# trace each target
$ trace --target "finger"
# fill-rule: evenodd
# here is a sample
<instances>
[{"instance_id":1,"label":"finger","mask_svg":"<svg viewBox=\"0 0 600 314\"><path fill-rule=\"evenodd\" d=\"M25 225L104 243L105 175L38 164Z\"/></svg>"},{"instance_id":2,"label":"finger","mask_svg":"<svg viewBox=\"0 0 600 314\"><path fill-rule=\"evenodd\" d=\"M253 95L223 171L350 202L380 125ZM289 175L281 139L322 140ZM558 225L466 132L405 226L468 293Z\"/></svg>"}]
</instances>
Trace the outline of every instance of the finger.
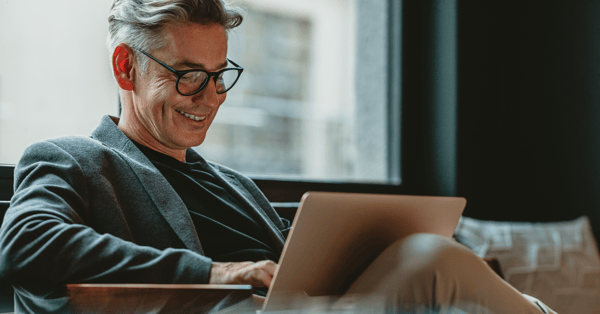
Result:
<instances>
[{"instance_id":1,"label":"finger","mask_svg":"<svg viewBox=\"0 0 600 314\"><path fill-rule=\"evenodd\" d=\"M261 279L262 283L265 287L270 288L272 282L273 276L273 275L263 271L262 274Z\"/></svg>"},{"instance_id":2,"label":"finger","mask_svg":"<svg viewBox=\"0 0 600 314\"><path fill-rule=\"evenodd\" d=\"M264 279L265 275L269 275L262 268L259 264L254 263L252 265L242 268L237 271L236 280L238 283L245 284L249 284L255 287L264 287Z\"/></svg>"},{"instance_id":3,"label":"finger","mask_svg":"<svg viewBox=\"0 0 600 314\"><path fill-rule=\"evenodd\" d=\"M264 286L269 287L271 283L277 264L269 260L265 260L258 262L242 262L230 263L232 273L231 273L229 282L241 284L249 284L255 287L262 287Z\"/></svg>"},{"instance_id":4,"label":"finger","mask_svg":"<svg viewBox=\"0 0 600 314\"><path fill-rule=\"evenodd\" d=\"M265 260L258 263L262 263L262 269L268 273L272 276L273 276L277 268L277 264L274 262L269 260Z\"/></svg>"}]
</instances>

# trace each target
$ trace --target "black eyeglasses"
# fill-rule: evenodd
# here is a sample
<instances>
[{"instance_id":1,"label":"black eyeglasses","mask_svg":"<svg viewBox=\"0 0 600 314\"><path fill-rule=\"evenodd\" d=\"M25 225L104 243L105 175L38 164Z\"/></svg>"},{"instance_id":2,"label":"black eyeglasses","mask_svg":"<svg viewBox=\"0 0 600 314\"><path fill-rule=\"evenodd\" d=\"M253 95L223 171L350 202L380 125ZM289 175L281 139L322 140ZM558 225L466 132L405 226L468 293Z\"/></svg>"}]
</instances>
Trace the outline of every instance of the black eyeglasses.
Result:
<instances>
[{"instance_id":1,"label":"black eyeglasses","mask_svg":"<svg viewBox=\"0 0 600 314\"><path fill-rule=\"evenodd\" d=\"M230 90L235 84L243 71L243 68L228 58L226 59L235 67L226 68L216 72L209 72L198 69L178 71L160 61L141 49L136 48L134 49L142 53L175 74L177 76L176 85L176 89L178 93L184 96L191 96L201 91L205 87L212 77L215 83L217 94L223 94Z\"/></svg>"}]
</instances>

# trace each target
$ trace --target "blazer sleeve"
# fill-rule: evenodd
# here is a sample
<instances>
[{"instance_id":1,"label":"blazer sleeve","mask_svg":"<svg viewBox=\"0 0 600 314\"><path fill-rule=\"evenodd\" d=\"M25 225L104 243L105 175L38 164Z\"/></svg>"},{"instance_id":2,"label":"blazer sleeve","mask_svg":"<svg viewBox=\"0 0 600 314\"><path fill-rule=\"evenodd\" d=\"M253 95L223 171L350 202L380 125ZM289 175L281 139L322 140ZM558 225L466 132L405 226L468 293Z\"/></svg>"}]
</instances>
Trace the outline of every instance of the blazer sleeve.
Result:
<instances>
[{"instance_id":1,"label":"blazer sleeve","mask_svg":"<svg viewBox=\"0 0 600 314\"><path fill-rule=\"evenodd\" d=\"M15 192L0 231L0 274L15 286L40 288L44 291L58 288L64 284L90 282L103 283L208 283L211 262L209 258L185 249L171 249L159 250L151 247L141 246L109 234L100 234L84 224L81 217L89 208L90 193L82 167L72 155L52 142L41 142L28 147L15 170Z\"/></svg>"}]
</instances>

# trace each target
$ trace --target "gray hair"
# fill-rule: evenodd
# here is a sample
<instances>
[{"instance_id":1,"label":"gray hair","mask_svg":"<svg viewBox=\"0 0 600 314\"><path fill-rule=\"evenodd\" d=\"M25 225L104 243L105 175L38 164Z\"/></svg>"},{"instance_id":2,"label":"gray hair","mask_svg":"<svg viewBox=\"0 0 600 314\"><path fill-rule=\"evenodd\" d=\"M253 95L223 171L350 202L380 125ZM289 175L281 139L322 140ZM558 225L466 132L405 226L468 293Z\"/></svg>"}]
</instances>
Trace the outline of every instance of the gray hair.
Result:
<instances>
[{"instance_id":1,"label":"gray hair","mask_svg":"<svg viewBox=\"0 0 600 314\"><path fill-rule=\"evenodd\" d=\"M163 47L166 43L162 33L167 25L198 23L204 25L214 23L220 24L227 31L240 25L243 19L242 14L242 8L229 4L223 0L114 0L108 17L109 25L109 32L106 44L111 58L114 51L119 43L125 43L131 47L141 49L150 53L154 50ZM145 73L149 60L137 53L137 59L141 72Z\"/></svg>"}]
</instances>

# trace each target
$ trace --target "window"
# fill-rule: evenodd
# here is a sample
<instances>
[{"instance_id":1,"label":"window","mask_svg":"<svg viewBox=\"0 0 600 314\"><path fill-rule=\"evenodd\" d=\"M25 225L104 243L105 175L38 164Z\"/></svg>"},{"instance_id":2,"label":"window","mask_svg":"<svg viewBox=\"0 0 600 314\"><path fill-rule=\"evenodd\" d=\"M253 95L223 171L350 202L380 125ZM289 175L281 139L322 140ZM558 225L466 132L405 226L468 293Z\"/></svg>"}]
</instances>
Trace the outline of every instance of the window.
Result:
<instances>
[{"instance_id":1,"label":"window","mask_svg":"<svg viewBox=\"0 0 600 314\"><path fill-rule=\"evenodd\" d=\"M26 1L10 0L0 2L0 163L15 164L26 147L36 141L47 138L74 134L89 135L105 114L118 115L116 84L111 76L105 41L107 30L107 18L111 1L83 1L71 0L49 1L35 1L35 5Z\"/></svg>"},{"instance_id":2,"label":"window","mask_svg":"<svg viewBox=\"0 0 600 314\"><path fill-rule=\"evenodd\" d=\"M386 184L399 182L397 147L398 134L390 131L389 116L398 113L390 112L389 82L390 78L388 7L388 0L361 1L357 0L249 0L237 2L248 10L244 22L230 33L229 56L245 68L243 75L222 106L203 144L195 148L206 158L233 168L258 179L370 183ZM112 1L79 1L75 0L41 1L34 6L22 1L11 0L0 2L0 138L0 163L16 163L26 146L37 140L71 134L89 135L104 114L117 115L117 88L110 72L108 53L104 45L107 32L107 16Z\"/></svg>"}]
</instances>

